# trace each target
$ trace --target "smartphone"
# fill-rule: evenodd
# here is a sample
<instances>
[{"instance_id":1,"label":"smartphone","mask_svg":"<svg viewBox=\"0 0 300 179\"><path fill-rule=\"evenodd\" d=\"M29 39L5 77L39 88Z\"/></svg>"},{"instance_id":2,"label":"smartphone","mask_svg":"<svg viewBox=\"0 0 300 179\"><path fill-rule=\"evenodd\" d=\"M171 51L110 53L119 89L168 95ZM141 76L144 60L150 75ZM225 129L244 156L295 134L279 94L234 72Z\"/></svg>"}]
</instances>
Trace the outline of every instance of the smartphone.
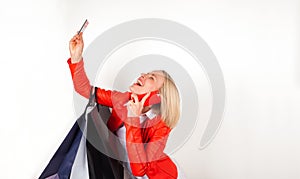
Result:
<instances>
[{"instance_id":1,"label":"smartphone","mask_svg":"<svg viewBox=\"0 0 300 179\"><path fill-rule=\"evenodd\" d=\"M81 32L83 33L89 23L87 19L86 19L82 26L78 32L78 36Z\"/></svg>"},{"instance_id":2,"label":"smartphone","mask_svg":"<svg viewBox=\"0 0 300 179\"><path fill-rule=\"evenodd\" d=\"M159 96L159 91L152 91L150 94L150 95L146 100L144 104L144 106L147 106L160 103L161 101L160 94ZM141 101L144 96L146 95L146 93L144 94L140 94L136 96L138 96L138 100ZM133 98L132 100L134 100Z\"/></svg>"}]
</instances>

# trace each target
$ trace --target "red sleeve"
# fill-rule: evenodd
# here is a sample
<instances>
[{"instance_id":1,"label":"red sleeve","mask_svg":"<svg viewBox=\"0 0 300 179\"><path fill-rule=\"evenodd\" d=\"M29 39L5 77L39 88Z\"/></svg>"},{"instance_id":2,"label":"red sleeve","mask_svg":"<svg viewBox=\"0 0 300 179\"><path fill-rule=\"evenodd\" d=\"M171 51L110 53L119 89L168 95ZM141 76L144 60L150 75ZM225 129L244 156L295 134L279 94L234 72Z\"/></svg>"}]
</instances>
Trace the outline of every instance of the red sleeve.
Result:
<instances>
[{"instance_id":1,"label":"red sleeve","mask_svg":"<svg viewBox=\"0 0 300 179\"><path fill-rule=\"evenodd\" d=\"M89 79L88 79L84 69L84 64L83 60L82 60L77 63L72 63L70 57L67 62L69 66L71 73L74 87L75 91L81 95L86 98L89 98L90 92L91 87ZM111 97L112 93L110 90L106 90L99 88L97 90L96 97L96 101L100 104L105 106L112 107L112 101Z\"/></svg>"},{"instance_id":2,"label":"red sleeve","mask_svg":"<svg viewBox=\"0 0 300 179\"><path fill-rule=\"evenodd\" d=\"M151 128L150 130L154 130L153 134L147 143L143 145L142 136L142 130L146 130L136 126L139 126L140 121L138 117L128 117L124 124L126 128L126 146L130 163L132 174L136 176L143 176L146 174L149 178L157 174L157 168L156 161L161 159L166 156L163 152L170 132L170 128L166 126L163 122L160 122Z\"/></svg>"}]
</instances>

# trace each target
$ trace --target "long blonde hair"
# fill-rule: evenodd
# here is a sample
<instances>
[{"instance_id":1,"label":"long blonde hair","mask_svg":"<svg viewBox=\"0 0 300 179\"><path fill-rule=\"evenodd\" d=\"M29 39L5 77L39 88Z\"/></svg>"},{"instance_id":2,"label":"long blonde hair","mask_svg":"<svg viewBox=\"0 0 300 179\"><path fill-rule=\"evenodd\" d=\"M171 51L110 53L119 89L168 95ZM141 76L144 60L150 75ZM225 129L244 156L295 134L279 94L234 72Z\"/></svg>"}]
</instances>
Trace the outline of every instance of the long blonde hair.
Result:
<instances>
[{"instance_id":1,"label":"long blonde hair","mask_svg":"<svg viewBox=\"0 0 300 179\"><path fill-rule=\"evenodd\" d=\"M180 98L179 93L174 81L171 77L166 71L162 70L159 70L164 74L165 80L163 84L163 85L159 90L161 98L161 102L159 106L160 116L161 114L162 119L166 124L169 128L174 128L178 122L180 117Z\"/></svg>"}]
</instances>

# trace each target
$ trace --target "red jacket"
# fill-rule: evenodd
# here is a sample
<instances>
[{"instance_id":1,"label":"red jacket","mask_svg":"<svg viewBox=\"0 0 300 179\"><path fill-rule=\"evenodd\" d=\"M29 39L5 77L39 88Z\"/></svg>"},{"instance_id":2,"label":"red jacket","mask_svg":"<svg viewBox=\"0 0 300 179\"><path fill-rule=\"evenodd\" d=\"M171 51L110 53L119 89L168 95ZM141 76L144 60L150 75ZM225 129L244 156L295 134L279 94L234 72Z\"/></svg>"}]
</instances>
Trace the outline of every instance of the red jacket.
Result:
<instances>
[{"instance_id":1,"label":"red jacket","mask_svg":"<svg viewBox=\"0 0 300 179\"><path fill-rule=\"evenodd\" d=\"M127 111L124 105L129 100L129 92L124 93L116 91L106 90L98 88L96 95L96 101L100 104L112 108L112 114L107 123L108 128L113 132L119 129L123 124L126 128L126 146L132 172L133 176L142 176L147 175L149 179L172 179L177 178L177 170L176 166L168 156L163 152L171 129L162 121L159 115L154 118L156 119L148 120L141 127L139 117L127 117ZM82 59L79 63L72 64L69 58L68 62L71 73L75 91L84 97L89 98L91 86L84 70L84 64Z\"/></svg>"}]
</instances>

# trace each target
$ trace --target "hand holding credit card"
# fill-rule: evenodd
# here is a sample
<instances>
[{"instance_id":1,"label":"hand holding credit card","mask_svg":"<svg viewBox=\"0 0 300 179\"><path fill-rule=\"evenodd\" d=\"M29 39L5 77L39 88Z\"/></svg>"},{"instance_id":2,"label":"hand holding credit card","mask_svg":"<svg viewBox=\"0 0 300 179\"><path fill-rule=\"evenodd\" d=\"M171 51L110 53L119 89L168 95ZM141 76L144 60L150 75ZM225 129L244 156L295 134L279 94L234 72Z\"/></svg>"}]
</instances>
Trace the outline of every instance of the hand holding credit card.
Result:
<instances>
[{"instance_id":1,"label":"hand holding credit card","mask_svg":"<svg viewBox=\"0 0 300 179\"><path fill-rule=\"evenodd\" d=\"M76 63L80 61L82 59L82 55L84 44L82 36L82 34L86 28L88 24L89 23L87 19L85 21L78 32L77 32L69 42L69 48L71 60L72 63Z\"/></svg>"}]
</instances>

